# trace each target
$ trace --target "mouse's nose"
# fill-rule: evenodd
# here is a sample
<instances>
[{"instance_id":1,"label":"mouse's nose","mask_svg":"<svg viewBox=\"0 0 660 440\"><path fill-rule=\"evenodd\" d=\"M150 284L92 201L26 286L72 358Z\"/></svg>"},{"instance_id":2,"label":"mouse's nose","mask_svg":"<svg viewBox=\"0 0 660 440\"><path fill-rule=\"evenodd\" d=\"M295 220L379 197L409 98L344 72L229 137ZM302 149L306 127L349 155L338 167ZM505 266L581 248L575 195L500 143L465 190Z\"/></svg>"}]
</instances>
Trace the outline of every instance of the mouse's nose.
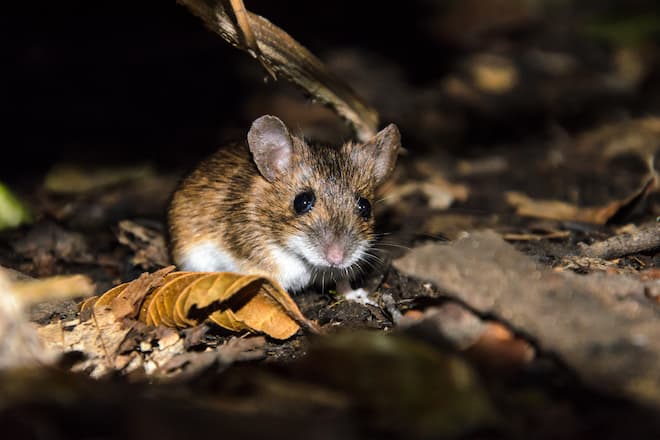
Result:
<instances>
[{"instance_id":1,"label":"mouse's nose","mask_svg":"<svg viewBox=\"0 0 660 440\"><path fill-rule=\"evenodd\" d=\"M325 253L325 258L327 262L331 265L337 266L342 264L345 257L345 253L343 248L340 244L336 243L332 243L327 246Z\"/></svg>"}]
</instances>

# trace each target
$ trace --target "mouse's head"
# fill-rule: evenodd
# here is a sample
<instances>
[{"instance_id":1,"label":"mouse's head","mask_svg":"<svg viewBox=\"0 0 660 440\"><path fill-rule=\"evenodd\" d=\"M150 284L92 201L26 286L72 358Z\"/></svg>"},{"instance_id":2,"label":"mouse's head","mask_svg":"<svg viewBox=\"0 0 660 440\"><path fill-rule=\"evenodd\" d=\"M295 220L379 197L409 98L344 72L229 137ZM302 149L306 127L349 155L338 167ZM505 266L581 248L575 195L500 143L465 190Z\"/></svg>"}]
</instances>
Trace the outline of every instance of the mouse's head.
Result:
<instances>
[{"instance_id":1,"label":"mouse's head","mask_svg":"<svg viewBox=\"0 0 660 440\"><path fill-rule=\"evenodd\" d=\"M255 191L255 197L262 199L254 206L257 213L255 221L263 222L263 227L272 233L269 239L280 250L316 269L345 271L365 258L374 239L373 227L374 223L373 210L375 189L393 170L400 145L400 133L394 124L389 125L364 144L348 143L338 149L325 146L309 146L303 140L291 135L282 121L274 116L262 116L253 123L248 135L248 143L255 163L263 179Z\"/></svg>"}]
</instances>

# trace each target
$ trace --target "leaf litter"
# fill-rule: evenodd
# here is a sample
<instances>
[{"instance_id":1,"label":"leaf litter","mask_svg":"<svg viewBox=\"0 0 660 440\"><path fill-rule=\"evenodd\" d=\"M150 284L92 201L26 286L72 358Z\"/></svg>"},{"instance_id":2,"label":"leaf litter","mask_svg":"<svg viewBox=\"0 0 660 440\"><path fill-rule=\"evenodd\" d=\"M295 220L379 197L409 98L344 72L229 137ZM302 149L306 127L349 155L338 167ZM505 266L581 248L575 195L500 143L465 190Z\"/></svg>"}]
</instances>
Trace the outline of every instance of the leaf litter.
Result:
<instances>
[{"instance_id":1,"label":"leaf litter","mask_svg":"<svg viewBox=\"0 0 660 440\"><path fill-rule=\"evenodd\" d=\"M2 395L35 403L0 414L1 421L38 420L45 426L129 428L121 437L148 432L163 438L179 438L218 432L226 436L285 438L354 438L396 436L403 438L539 436L543 438L578 438L586 432L611 438L657 436L657 337L653 313L660 297L656 225L652 222L660 214L657 193L638 165L658 152L657 116L631 118L617 114L645 114L650 107L630 108L627 103L642 100L652 104L654 58L639 50L559 44L560 39L544 38L544 12L525 3L475 1L429 7L426 36L457 44L455 53L430 70L425 85L413 85L403 66L355 47L333 55L347 77L361 79L370 100L383 110L381 121L397 121L405 134L408 153L399 164L412 170L386 189L379 220L395 257L409 251L408 258L434 262L425 267L405 266L402 260L369 281L375 306L365 307L314 289L291 298L304 316L318 320L325 336L297 330L285 340L253 335L289 302L270 291L257 298L248 317L236 311L259 282L244 280L249 289L235 297L205 295L199 286L234 278L156 272L139 278L140 273L168 266L160 219L177 176L156 174L155 167L141 177L112 172L88 186L70 182L27 201L36 209L35 225L12 231L0 253L3 263L35 276L84 272L97 282L97 293L117 285L105 299L90 300L79 317L54 308L28 327L25 310L12 316L18 328L44 328L57 355L40 363L82 372L64 381L49 368L41 379L28 379L12 370L0 372ZM231 41L268 65L274 61L248 35L268 28L265 21L243 11L249 21L232 29ZM292 96L279 88L269 96L256 92L240 101L256 103L237 112L247 121L257 109L273 108L273 96ZM515 189L531 212L530 218L515 212L504 195ZM308 104L298 99L296 120L307 134L312 117ZM348 136L332 118L325 112L323 133ZM540 36L543 43L510 44L510 34ZM60 228L49 240L17 243L35 230L47 237L56 227ZM332 105L361 104L352 94L328 98ZM60 408L73 397L86 396L52 417L43 408ZM32 335L23 355L43 344ZM285 335L302 323L292 319L283 326ZM361 115L342 109L356 128ZM375 118L360 127L362 136L375 126ZM449 243L427 243L440 236L453 240ZM291 99L278 106L291 112ZM106 380L85 381L85 374ZM486 226L496 232L474 232ZM583 116L591 127L582 131ZM136 280L132 288L121 282Z\"/></svg>"},{"instance_id":2,"label":"leaf litter","mask_svg":"<svg viewBox=\"0 0 660 440\"><path fill-rule=\"evenodd\" d=\"M134 374L138 371L159 377L192 376L218 362L229 364L238 359L252 359L262 356L258 350L266 341L262 338L247 338L244 343L231 342L215 350L208 350L203 353L190 352L185 336L176 329L195 328L210 322L232 332L263 333L275 339L288 339L302 327L308 330L318 332L316 324L305 318L289 295L273 282L261 277L222 273L173 272L175 266L169 266L152 273L144 273L137 280L119 285L99 296L88 298L80 304L80 319L54 322L39 328L38 333L51 349L66 353L75 351L84 355L85 359L74 366L71 371L85 371L96 379L120 370L124 374Z\"/></svg>"}]
</instances>

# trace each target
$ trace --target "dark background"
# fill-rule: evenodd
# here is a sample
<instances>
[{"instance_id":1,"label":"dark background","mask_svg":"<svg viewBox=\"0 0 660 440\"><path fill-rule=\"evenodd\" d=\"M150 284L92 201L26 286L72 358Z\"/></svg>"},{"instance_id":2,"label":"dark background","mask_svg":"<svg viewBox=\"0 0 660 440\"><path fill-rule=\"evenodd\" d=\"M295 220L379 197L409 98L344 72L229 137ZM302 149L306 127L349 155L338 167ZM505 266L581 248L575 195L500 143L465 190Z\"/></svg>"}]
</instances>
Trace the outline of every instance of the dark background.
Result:
<instances>
[{"instance_id":1,"label":"dark background","mask_svg":"<svg viewBox=\"0 0 660 440\"><path fill-rule=\"evenodd\" d=\"M218 127L233 125L243 128L250 122L237 111L246 88L254 86L242 78L239 66L252 62L245 54L229 46L217 35L209 31L184 7L173 2L116 2L46 2L40 3L14 2L9 10L2 13L3 38L9 45L2 114L6 127L2 149L13 157L12 161L2 160L3 179L26 173L39 174L55 160L101 158L111 161L152 159L167 164L198 159L200 154L212 148L222 136ZM403 38L390 31L399 20L413 19L421 13L416 6L402 8L388 4L364 2L289 2L253 1L248 6L280 25L314 52L336 45L364 46L399 58L403 63L415 57L409 46L426 44L414 31ZM412 72L421 78L431 72Z\"/></svg>"},{"instance_id":2,"label":"dark background","mask_svg":"<svg viewBox=\"0 0 660 440\"><path fill-rule=\"evenodd\" d=\"M173 2L114 2L15 2L3 7L1 22L6 60L0 109L4 128L0 179L12 181L19 176L42 174L53 162L63 160L90 160L113 162L152 160L164 166L190 165L230 134L242 133L257 114L247 114L239 110L243 100L260 79L245 71L261 71L247 55L229 46L217 35L209 31L184 7ZM334 1L330 2L253 0L246 2L248 8L268 18L322 58L328 49L342 47L367 51L386 58L401 68L407 81L414 86L429 84L446 70L455 56L468 48L461 42L436 38L428 17L438 17L451 2L421 0L409 2ZM594 14L617 14L619 10L658 13L653 1L563 2L553 24L558 33L569 22L579 21ZM510 30L512 41L527 40L534 29L530 26ZM649 93L657 93L658 76L655 72L645 83ZM552 36L554 45L563 43ZM575 45L568 38L565 45Z\"/></svg>"}]
</instances>

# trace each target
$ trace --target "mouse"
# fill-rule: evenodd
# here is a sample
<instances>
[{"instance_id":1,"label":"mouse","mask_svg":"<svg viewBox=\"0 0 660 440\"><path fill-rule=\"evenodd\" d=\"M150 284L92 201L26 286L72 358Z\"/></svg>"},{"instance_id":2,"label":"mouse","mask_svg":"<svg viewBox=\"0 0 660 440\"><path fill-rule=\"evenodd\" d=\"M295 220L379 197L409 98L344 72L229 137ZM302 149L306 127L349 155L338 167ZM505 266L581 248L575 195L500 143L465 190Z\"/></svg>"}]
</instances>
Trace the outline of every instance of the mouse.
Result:
<instances>
[{"instance_id":1,"label":"mouse","mask_svg":"<svg viewBox=\"0 0 660 440\"><path fill-rule=\"evenodd\" d=\"M289 292L301 291L315 282L334 280L338 290L349 291L352 278L368 268L378 257L373 253L377 237L374 231L374 197L377 187L389 177L394 169L401 143L399 129L392 123L364 143L347 142L338 147L310 144L301 137L292 135L286 125L275 115L263 115L253 122L244 141L224 145L201 163L181 181L174 193L168 211L168 227L173 261L181 270L207 272L234 272L269 277Z\"/></svg>"}]
</instances>

